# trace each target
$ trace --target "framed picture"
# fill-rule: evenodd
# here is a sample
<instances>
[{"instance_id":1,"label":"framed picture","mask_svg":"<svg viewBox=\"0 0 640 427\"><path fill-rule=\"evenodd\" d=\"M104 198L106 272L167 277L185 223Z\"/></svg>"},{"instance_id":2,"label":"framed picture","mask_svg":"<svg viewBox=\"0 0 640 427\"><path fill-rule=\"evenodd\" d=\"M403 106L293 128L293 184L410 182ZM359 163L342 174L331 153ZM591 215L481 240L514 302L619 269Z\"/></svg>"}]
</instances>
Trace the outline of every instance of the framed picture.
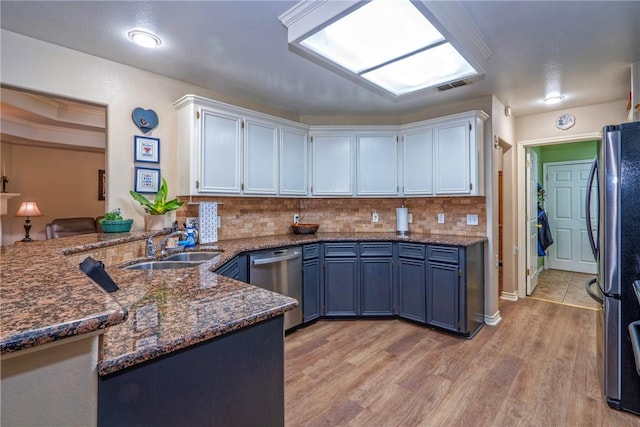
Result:
<instances>
[{"instance_id":1,"label":"framed picture","mask_svg":"<svg viewBox=\"0 0 640 427\"><path fill-rule=\"evenodd\" d=\"M106 198L106 179L105 170L100 170L99 168L98 173L98 200L105 200Z\"/></svg>"},{"instance_id":2,"label":"framed picture","mask_svg":"<svg viewBox=\"0 0 640 427\"><path fill-rule=\"evenodd\" d=\"M134 188L136 192L141 193L157 193L159 189L161 177L160 170L161 169L136 167L135 170L135 181Z\"/></svg>"},{"instance_id":3,"label":"framed picture","mask_svg":"<svg viewBox=\"0 0 640 427\"><path fill-rule=\"evenodd\" d=\"M157 138L153 138L141 136L134 136L134 161L137 162L159 163L160 159L160 140Z\"/></svg>"}]
</instances>

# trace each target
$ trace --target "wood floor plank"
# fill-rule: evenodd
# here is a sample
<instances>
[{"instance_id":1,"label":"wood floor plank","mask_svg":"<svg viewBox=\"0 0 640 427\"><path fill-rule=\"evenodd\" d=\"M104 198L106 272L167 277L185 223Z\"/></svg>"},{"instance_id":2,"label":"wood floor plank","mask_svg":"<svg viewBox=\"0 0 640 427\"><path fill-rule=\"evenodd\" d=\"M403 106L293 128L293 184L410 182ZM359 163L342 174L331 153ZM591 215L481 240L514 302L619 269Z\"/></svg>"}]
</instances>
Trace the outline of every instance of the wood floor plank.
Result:
<instances>
[{"instance_id":1,"label":"wood floor plank","mask_svg":"<svg viewBox=\"0 0 640 427\"><path fill-rule=\"evenodd\" d=\"M500 307L503 321L495 327L485 326L471 341L402 320L322 320L288 335L285 340L285 414L287 427L326 426L460 426L468 427L535 426L640 426L640 417L611 409L605 403L597 380L595 324L597 312L533 299L527 299L516 302L503 302Z\"/></svg>"}]
</instances>

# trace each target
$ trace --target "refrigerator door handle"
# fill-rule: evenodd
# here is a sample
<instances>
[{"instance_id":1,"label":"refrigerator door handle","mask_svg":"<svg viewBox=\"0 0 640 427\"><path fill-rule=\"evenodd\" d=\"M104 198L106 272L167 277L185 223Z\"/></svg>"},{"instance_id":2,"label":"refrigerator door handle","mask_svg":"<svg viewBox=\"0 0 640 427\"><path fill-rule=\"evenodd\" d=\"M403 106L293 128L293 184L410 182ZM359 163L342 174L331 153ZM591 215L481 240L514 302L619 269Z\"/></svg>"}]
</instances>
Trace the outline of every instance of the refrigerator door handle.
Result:
<instances>
[{"instance_id":1,"label":"refrigerator door handle","mask_svg":"<svg viewBox=\"0 0 640 427\"><path fill-rule=\"evenodd\" d=\"M636 368L638 375L640 375L640 320L630 323L628 326L629 334L630 334Z\"/></svg>"},{"instance_id":2,"label":"refrigerator door handle","mask_svg":"<svg viewBox=\"0 0 640 427\"><path fill-rule=\"evenodd\" d=\"M597 278L593 278L586 282L585 283L585 287L586 291L590 297L600 304L603 304L603 299L593 291L592 286L595 283L597 283Z\"/></svg>"},{"instance_id":3,"label":"refrigerator door handle","mask_svg":"<svg viewBox=\"0 0 640 427\"><path fill-rule=\"evenodd\" d=\"M585 212L587 233L591 249L594 256L595 261L598 262L599 249L598 245L595 238L594 238L591 220L591 192L594 180L597 176L598 170L598 161L597 156L593 161L593 162L587 182L585 204ZM600 188L597 188L598 193ZM599 195L597 195L597 196L599 200Z\"/></svg>"}]
</instances>

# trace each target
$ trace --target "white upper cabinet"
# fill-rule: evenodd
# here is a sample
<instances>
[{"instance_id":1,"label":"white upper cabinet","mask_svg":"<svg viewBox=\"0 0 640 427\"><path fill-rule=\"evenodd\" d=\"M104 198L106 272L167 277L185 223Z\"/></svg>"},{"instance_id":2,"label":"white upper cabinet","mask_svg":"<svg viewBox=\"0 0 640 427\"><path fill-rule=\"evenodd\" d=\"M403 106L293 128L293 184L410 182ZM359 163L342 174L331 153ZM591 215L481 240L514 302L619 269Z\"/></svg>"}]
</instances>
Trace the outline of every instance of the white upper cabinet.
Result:
<instances>
[{"instance_id":1,"label":"white upper cabinet","mask_svg":"<svg viewBox=\"0 0 640 427\"><path fill-rule=\"evenodd\" d=\"M354 163L353 148L353 133L314 133L312 137L312 195L323 196L353 196L353 167Z\"/></svg>"},{"instance_id":2,"label":"white upper cabinet","mask_svg":"<svg viewBox=\"0 0 640 427\"><path fill-rule=\"evenodd\" d=\"M433 129L429 128L407 132L403 136L403 193L406 195L433 195L433 190L434 169L433 166Z\"/></svg>"},{"instance_id":3,"label":"white upper cabinet","mask_svg":"<svg viewBox=\"0 0 640 427\"><path fill-rule=\"evenodd\" d=\"M403 166L401 187L404 196L484 195L483 179L483 123L488 117L484 112L474 111L402 126L402 138Z\"/></svg>"},{"instance_id":4,"label":"white upper cabinet","mask_svg":"<svg viewBox=\"0 0 640 427\"><path fill-rule=\"evenodd\" d=\"M178 195L217 194L235 195L344 197L447 196L467 196L484 195L483 165L484 157L484 121L489 117L483 111L473 111L397 126L309 126L291 121L192 95L186 95L174 103L177 111L178 148L177 153Z\"/></svg>"},{"instance_id":5,"label":"white upper cabinet","mask_svg":"<svg viewBox=\"0 0 640 427\"><path fill-rule=\"evenodd\" d=\"M473 185L470 176L470 141L471 125L469 121L463 121L439 126L435 130L434 146L435 158L435 182L436 194L471 194Z\"/></svg>"},{"instance_id":6,"label":"white upper cabinet","mask_svg":"<svg viewBox=\"0 0 640 427\"><path fill-rule=\"evenodd\" d=\"M288 195L307 196L308 176L307 133L305 129L285 126L280 129L280 184L279 193L282 195Z\"/></svg>"},{"instance_id":7,"label":"white upper cabinet","mask_svg":"<svg viewBox=\"0 0 640 427\"><path fill-rule=\"evenodd\" d=\"M396 196L398 193L398 186L397 179L398 175L397 160L397 136L394 132L393 134L356 134L356 157L357 161L356 194L360 196Z\"/></svg>"},{"instance_id":8,"label":"white upper cabinet","mask_svg":"<svg viewBox=\"0 0 640 427\"><path fill-rule=\"evenodd\" d=\"M245 143L244 160L244 176L243 189L245 194L265 194L276 195L278 191L278 128L276 124L249 118L245 119L245 128L244 139Z\"/></svg>"},{"instance_id":9,"label":"white upper cabinet","mask_svg":"<svg viewBox=\"0 0 640 427\"><path fill-rule=\"evenodd\" d=\"M201 109L201 116L201 162L200 166L201 174L199 185L199 192L209 192L239 194L241 190L240 174L241 168L242 142L241 127L242 121L241 117L215 111Z\"/></svg>"}]
</instances>

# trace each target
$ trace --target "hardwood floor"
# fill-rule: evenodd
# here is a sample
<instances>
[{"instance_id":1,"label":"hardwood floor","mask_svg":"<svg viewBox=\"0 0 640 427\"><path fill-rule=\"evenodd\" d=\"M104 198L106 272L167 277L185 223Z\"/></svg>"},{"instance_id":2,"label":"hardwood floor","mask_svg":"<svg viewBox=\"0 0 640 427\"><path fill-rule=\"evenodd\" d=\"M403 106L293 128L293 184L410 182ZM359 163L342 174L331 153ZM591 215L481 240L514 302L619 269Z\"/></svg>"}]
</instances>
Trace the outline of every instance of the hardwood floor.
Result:
<instances>
[{"instance_id":1,"label":"hardwood floor","mask_svg":"<svg viewBox=\"0 0 640 427\"><path fill-rule=\"evenodd\" d=\"M503 321L495 327L486 326L470 341L401 320L323 320L288 335L285 340L285 414L287 427L312 426L640 426L640 417L608 408L603 399L598 383L596 369L595 321L597 312L528 298L517 302L503 302L500 307Z\"/></svg>"}]
</instances>

